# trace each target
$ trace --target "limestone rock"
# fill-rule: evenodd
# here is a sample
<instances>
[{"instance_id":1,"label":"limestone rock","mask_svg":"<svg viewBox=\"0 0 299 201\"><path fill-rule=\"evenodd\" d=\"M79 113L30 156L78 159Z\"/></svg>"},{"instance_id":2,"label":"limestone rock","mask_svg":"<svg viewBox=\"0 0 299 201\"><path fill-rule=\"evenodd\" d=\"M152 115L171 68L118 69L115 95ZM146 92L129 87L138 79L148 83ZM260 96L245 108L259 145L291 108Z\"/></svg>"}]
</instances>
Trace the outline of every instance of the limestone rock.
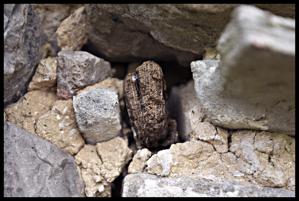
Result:
<instances>
[{"instance_id":1,"label":"limestone rock","mask_svg":"<svg viewBox=\"0 0 299 201\"><path fill-rule=\"evenodd\" d=\"M56 58L50 57L47 58L42 60L41 60L31 81L28 87L28 91L35 90L47 90L52 87L56 85L56 78L57 62Z\"/></svg>"},{"instance_id":2,"label":"limestone rock","mask_svg":"<svg viewBox=\"0 0 299 201\"><path fill-rule=\"evenodd\" d=\"M35 130L35 124L37 120L40 116L44 114L51 109L52 106L57 99L55 93L51 92L38 90L34 90L27 93L16 103L10 105L5 108L6 115L7 119L7 121L11 122L32 133L36 133Z\"/></svg>"},{"instance_id":3,"label":"limestone rock","mask_svg":"<svg viewBox=\"0 0 299 201\"><path fill-rule=\"evenodd\" d=\"M236 131L231 133L231 140L230 144L220 144L221 146L209 142L197 141L190 141L183 143L174 144L168 149L160 151L147 160L146 165L145 172L156 175L173 177L178 176L191 176L196 175L200 177L218 181L224 180L245 183L249 182L258 186L283 188L294 191L295 167L295 139L285 134L271 133L263 131L261 132L244 130L242 131ZM229 135L224 133L217 128L219 135Z\"/></svg>"},{"instance_id":4,"label":"limestone rock","mask_svg":"<svg viewBox=\"0 0 299 201\"><path fill-rule=\"evenodd\" d=\"M203 120L204 114L201 107L200 103L196 95L194 88L194 83L195 82L191 81L187 84L182 86L177 87L173 87L171 90L168 106L170 113L176 118L180 137L183 140L190 140L195 134L192 128L192 124L197 124Z\"/></svg>"},{"instance_id":5,"label":"limestone rock","mask_svg":"<svg viewBox=\"0 0 299 201\"><path fill-rule=\"evenodd\" d=\"M4 68L4 104L6 105L19 99L26 91L29 82L34 72L36 66L41 56L40 51L41 43L39 21L38 16L34 12L30 4L5 4L4 7Z\"/></svg>"},{"instance_id":6,"label":"limestone rock","mask_svg":"<svg viewBox=\"0 0 299 201\"><path fill-rule=\"evenodd\" d=\"M128 168L128 172L129 174L133 173L142 172L144 169L146 165L146 161L149 159L152 154L147 148L143 148L145 149L138 150L136 154L134 155L133 159Z\"/></svg>"},{"instance_id":7,"label":"limestone rock","mask_svg":"<svg viewBox=\"0 0 299 201\"><path fill-rule=\"evenodd\" d=\"M92 89L101 88L107 89L108 88L112 89L118 93L119 100L123 98L123 80L122 80L115 78L108 78L95 84L90 86L88 86L83 89L78 91L77 94L88 91Z\"/></svg>"},{"instance_id":8,"label":"limestone rock","mask_svg":"<svg viewBox=\"0 0 299 201\"><path fill-rule=\"evenodd\" d=\"M91 197L111 197L111 184L115 179L116 177L120 175L122 170L126 164L131 159L132 155L131 151L128 147L128 145L126 141L119 137L118 137L106 142L99 143L95 146L91 145L85 145L79 152L75 157L76 161L80 168L83 180L85 184L85 190L86 196Z\"/></svg>"},{"instance_id":9,"label":"limestone rock","mask_svg":"<svg viewBox=\"0 0 299 201\"><path fill-rule=\"evenodd\" d=\"M66 99L70 98L75 95L78 90L83 88L89 85L95 84L95 83L103 80L111 75L111 68L110 63L91 54L87 52L83 51L69 51L65 50L58 53L58 58L57 81L57 96L61 98Z\"/></svg>"},{"instance_id":10,"label":"limestone rock","mask_svg":"<svg viewBox=\"0 0 299 201\"><path fill-rule=\"evenodd\" d=\"M68 17L61 23L56 32L57 36L57 40L59 47L63 50L80 50L82 46L86 43L87 40L88 24L86 17L86 15L84 5L76 10Z\"/></svg>"},{"instance_id":11,"label":"limestone rock","mask_svg":"<svg viewBox=\"0 0 299 201\"><path fill-rule=\"evenodd\" d=\"M125 197L295 197L295 193L291 191L281 189L262 187L251 185L244 185L234 182L225 181L219 182L212 181L207 179L186 177L165 178L147 174L142 174L130 174L126 176L123 183L123 187L122 196Z\"/></svg>"},{"instance_id":12,"label":"limestone rock","mask_svg":"<svg viewBox=\"0 0 299 201\"><path fill-rule=\"evenodd\" d=\"M196 58L200 58L206 47L215 47L218 39L226 24L228 23L231 12L238 4L156 4L149 5L139 4L116 4L112 5L106 4L99 5L94 4L86 5L87 15L92 27L89 33L90 45L93 49L105 55L109 60L117 62L123 62L141 60L148 60L154 58L164 61L178 60L180 64L187 67ZM258 5L264 8L285 16L295 16L295 5L269 5Z\"/></svg>"},{"instance_id":13,"label":"limestone rock","mask_svg":"<svg viewBox=\"0 0 299 201\"><path fill-rule=\"evenodd\" d=\"M5 123L4 128L4 196L7 197L80 197L84 195L83 193L84 187L74 160L71 156L59 149L54 145L18 127L11 123Z\"/></svg>"},{"instance_id":14,"label":"limestone rock","mask_svg":"<svg viewBox=\"0 0 299 201\"><path fill-rule=\"evenodd\" d=\"M282 18L249 6L241 6L234 11L231 21L226 28L219 41L218 48L221 58L221 62L209 60L192 62L191 67L195 84L195 90L207 117L207 120L216 125L234 129L256 129L287 133L291 135L295 134L295 36L295 21L287 18Z\"/></svg>"},{"instance_id":15,"label":"limestone rock","mask_svg":"<svg viewBox=\"0 0 299 201\"><path fill-rule=\"evenodd\" d=\"M128 142L120 137L116 137L106 142L97 143L96 147L97 151L97 152L103 163L103 166L105 170L102 174L106 180L106 181L110 182L114 181L115 178L120 175L125 165L131 160L132 156L132 152L128 147Z\"/></svg>"},{"instance_id":16,"label":"limestone rock","mask_svg":"<svg viewBox=\"0 0 299 201\"><path fill-rule=\"evenodd\" d=\"M73 104L72 100L57 100L53 105L52 109L46 113L39 117L36 123L36 133L41 137L51 142L67 152L72 155L76 154L84 145L84 141L77 127L75 116L73 108Z\"/></svg>"},{"instance_id":17,"label":"limestone rock","mask_svg":"<svg viewBox=\"0 0 299 201\"><path fill-rule=\"evenodd\" d=\"M106 141L111 139L119 134L121 129L120 118L120 111L118 98L117 94L114 90L108 89L103 89L97 88L79 94L73 97L73 105L76 117L77 124L87 143L94 144L98 142Z\"/></svg>"}]
</instances>

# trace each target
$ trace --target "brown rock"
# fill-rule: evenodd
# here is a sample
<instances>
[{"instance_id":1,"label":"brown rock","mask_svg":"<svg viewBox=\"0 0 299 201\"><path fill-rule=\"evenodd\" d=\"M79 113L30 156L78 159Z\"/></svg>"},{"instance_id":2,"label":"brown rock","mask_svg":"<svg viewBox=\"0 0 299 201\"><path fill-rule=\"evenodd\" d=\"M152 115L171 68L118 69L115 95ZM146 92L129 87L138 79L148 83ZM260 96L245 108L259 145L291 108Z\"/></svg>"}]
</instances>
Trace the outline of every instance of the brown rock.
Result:
<instances>
[{"instance_id":1,"label":"brown rock","mask_svg":"<svg viewBox=\"0 0 299 201\"><path fill-rule=\"evenodd\" d=\"M56 78L57 62L56 58L50 57L47 58L42 60L41 60L33 77L29 85L28 90L28 91L35 90L47 90L52 87L56 85Z\"/></svg>"},{"instance_id":2,"label":"brown rock","mask_svg":"<svg viewBox=\"0 0 299 201\"><path fill-rule=\"evenodd\" d=\"M39 90L35 90L29 92L22 97L18 102L13 104L6 107L5 110L7 117L7 121L11 122L19 126L32 133L36 133L35 130L35 124L37 120L40 116L44 114L51 109L52 106L57 99L55 93L51 92L47 92Z\"/></svg>"},{"instance_id":3,"label":"brown rock","mask_svg":"<svg viewBox=\"0 0 299 201\"><path fill-rule=\"evenodd\" d=\"M63 50L80 50L82 47L87 41L88 23L86 17L85 9L84 6L83 6L74 11L74 12L61 23L56 32L58 45Z\"/></svg>"},{"instance_id":4,"label":"brown rock","mask_svg":"<svg viewBox=\"0 0 299 201\"><path fill-rule=\"evenodd\" d=\"M41 137L51 142L72 155L76 154L84 145L84 141L77 127L73 106L72 100L59 100L54 103L51 111L49 111L43 115L37 120L36 127L36 133Z\"/></svg>"}]
</instances>

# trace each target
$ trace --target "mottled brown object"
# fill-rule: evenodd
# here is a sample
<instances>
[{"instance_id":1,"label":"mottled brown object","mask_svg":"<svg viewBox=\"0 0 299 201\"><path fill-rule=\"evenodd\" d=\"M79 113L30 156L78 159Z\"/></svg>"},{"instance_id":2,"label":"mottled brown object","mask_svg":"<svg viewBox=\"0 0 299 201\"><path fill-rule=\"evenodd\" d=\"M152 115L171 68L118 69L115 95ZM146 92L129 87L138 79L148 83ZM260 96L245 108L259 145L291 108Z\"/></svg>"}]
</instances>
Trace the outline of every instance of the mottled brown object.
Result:
<instances>
[{"instance_id":1,"label":"mottled brown object","mask_svg":"<svg viewBox=\"0 0 299 201\"><path fill-rule=\"evenodd\" d=\"M125 99L128 112L133 129L135 139L138 146L146 147L150 149L153 149L167 146L177 141L176 123L175 120L170 119L166 111L165 94L166 86L162 70L159 65L152 61L147 61L137 68L136 72L127 74L124 84Z\"/></svg>"}]
</instances>

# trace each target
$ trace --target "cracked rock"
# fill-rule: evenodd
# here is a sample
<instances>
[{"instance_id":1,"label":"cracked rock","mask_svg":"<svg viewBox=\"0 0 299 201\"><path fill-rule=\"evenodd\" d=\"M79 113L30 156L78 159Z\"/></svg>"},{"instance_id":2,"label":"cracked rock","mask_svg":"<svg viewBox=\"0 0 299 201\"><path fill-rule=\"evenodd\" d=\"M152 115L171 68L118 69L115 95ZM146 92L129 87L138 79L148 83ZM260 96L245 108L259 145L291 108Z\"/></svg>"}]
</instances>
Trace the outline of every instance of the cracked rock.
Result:
<instances>
[{"instance_id":1,"label":"cracked rock","mask_svg":"<svg viewBox=\"0 0 299 201\"><path fill-rule=\"evenodd\" d=\"M251 6L240 6L234 11L230 22L225 29L219 40L218 48L222 61L210 60L196 61L191 63L191 68L193 75L197 96L207 117L207 120L216 125L232 129L247 129L264 130L295 135L295 35L295 20L279 17Z\"/></svg>"},{"instance_id":2,"label":"cracked rock","mask_svg":"<svg viewBox=\"0 0 299 201\"><path fill-rule=\"evenodd\" d=\"M126 176L123 182L123 187L122 196L125 197L295 197L295 193L287 190L274 188L260 187L252 185L245 185L235 182L226 181L218 182L201 178L191 177L178 177L170 178L158 177L154 175L147 174L141 173L136 174L130 174Z\"/></svg>"},{"instance_id":3,"label":"cracked rock","mask_svg":"<svg viewBox=\"0 0 299 201\"><path fill-rule=\"evenodd\" d=\"M48 90L56 85L56 78L57 62L56 58L52 57L48 57L48 58L41 60L31 81L28 87L28 91L37 90Z\"/></svg>"},{"instance_id":4,"label":"cracked rock","mask_svg":"<svg viewBox=\"0 0 299 201\"><path fill-rule=\"evenodd\" d=\"M7 197L80 197L84 196L84 186L77 169L75 161L70 155L59 149L54 145L18 127L11 123L5 123L4 128L4 196Z\"/></svg>"},{"instance_id":5,"label":"cracked rock","mask_svg":"<svg viewBox=\"0 0 299 201\"><path fill-rule=\"evenodd\" d=\"M146 166L146 162L151 156L152 154L153 153L146 148L143 148L143 149L136 151L138 152L134 155L133 159L128 168L128 173L130 174L132 173L143 172Z\"/></svg>"},{"instance_id":6,"label":"cracked rock","mask_svg":"<svg viewBox=\"0 0 299 201\"><path fill-rule=\"evenodd\" d=\"M40 50L41 45L40 26L38 17L30 4L5 4L4 7L4 104L6 105L19 99L26 91L29 82L41 57Z\"/></svg>"},{"instance_id":7,"label":"cracked rock","mask_svg":"<svg viewBox=\"0 0 299 201\"><path fill-rule=\"evenodd\" d=\"M80 50L82 47L87 41L88 23L86 18L86 14L84 6L82 6L76 10L68 17L62 21L56 32L58 45L63 50Z\"/></svg>"},{"instance_id":8,"label":"cracked rock","mask_svg":"<svg viewBox=\"0 0 299 201\"><path fill-rule=\"evenodd\" d=\"M145 172L156 175L173 177L178 176L189 176L196 175L200 177L215 180L226 180L247 183L249 182L258 186L272 187L279 188L283 188L294 191L295 187L293 182L295 178L295 139L285 134L281 134L265 132L245 131L236 131L231 134L231 141L229 145L225 145L230 149L224 151L212 143L200 141L190 141L183 143L174 144L168 149L160 151L147 160L146 165Z\"/></svg>"},{"instance_id":9,"label":"cracked rock","mask_svg":"<svg viewBox=\"0 0 299 201\"><path fill-rule=\"evenodd\" d=\"M110 63L87 52L83 51L69 51L66 50L58 52L58 56L57 83L57 96L64 99L68 99L75 95L77 91L89 85L95 84L97 82L104 80L112 74L111 67Z\"/></svg>"},{"instance_id":10,"label":"cracked rock","mask_svg":"<svg viewBox=\"0 0 299 201\"><path fill-rule=\"evenodd\" d=\"M120 120L120 109L119 105L118 96L114 90L108 89L95 88L85 92L79 94L73 97L73 105L75 113L77 124L85 139L87 143L92 144L99 142L110 140L120 134L121 127Z\"/></svg>"},{"instance_id":11,"label":"cracked rock","mask_svg":"<svg viewBox=\"0 0 299 201\"><path fill-rule=\"evenodd\" d=\"M74 112L73 108L73 104L72 100L57 100L53 105L52 109L46 113L39 117L36 123L36 133L41 137L51 142L67 152L72 155L76 154L84 145L84 141L81 135L77 126Z\"/></svg>"},{"instance_id":12,"label":"cracked rock","mask_svg":"<svg viewBox=\"0 0 299 201\"><path fill-rule=\"evenodd\" d=\"M80 168L83 180L85 184L85 192L87 197L111 197L111 184L121 173L124 167L132 157L132 151L128 147L128 145L126 141L119 137L117 137L109 141L101 143L98 142L96 146L92 145L85 145L79 152L75 157L76 161Z\"/></svg>"},{"instance_id":13,"label":"cracked rock","mask_svg":"<svg viewBox=\"0 0 299 201\"><path fill-rule=\"evenodd\" d=\"M40 116L44 114L51 109L54 103L57 99L57 98L54 92L44 91L39 90L35 90L27 93L16 103L10 105L5 108L6 115L7 119L7 121L11 122L32 133L36 133L35 128L36 121L37 121Z\"/></svg>"}]
</instances>

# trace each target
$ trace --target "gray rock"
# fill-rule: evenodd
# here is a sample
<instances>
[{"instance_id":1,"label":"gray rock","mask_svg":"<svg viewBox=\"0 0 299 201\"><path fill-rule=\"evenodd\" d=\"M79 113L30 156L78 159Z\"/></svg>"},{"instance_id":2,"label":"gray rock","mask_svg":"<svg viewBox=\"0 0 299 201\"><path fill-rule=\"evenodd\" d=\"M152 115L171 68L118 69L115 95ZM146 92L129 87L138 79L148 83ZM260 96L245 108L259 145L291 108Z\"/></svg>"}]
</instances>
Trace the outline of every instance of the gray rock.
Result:
<instances>
[{"instance_id":1,"label":"gray rock","mask_svg":"<svg viewBox=\"0 0 299 201\"><path fill-rule=\"evenodd\" d=\"M68 51L67 50L58 52L57 84L57 96L61 98L67 99L75 95L78 90L83 88L86 86L91 85L103 80L108 77L112 74L111 67L110 63L87 52L81 51Z\"/></svg>"},{"instance_id":2,"label":"gray rock","mask_svg":"<svg viewBox=\"0 0 299 201\"><path fill-rule=\"evenodd\" d=\"M83 196L84 187L80 177L73 157L59 149L54 145L18 127L11 123L5 123L4 126L4 196L7 197L79 197Z\"/></svg>"},{"instance_id":3,"label":"gray rock","mask_svg":"<svg viewBox=\"0 0 299 201\"><path fill-rule=\"evenodd\" d=\"M221 58L221 62L213 60L197 61L191 63L191 67L195 84L195 90L209 121L217 125L234 129L256 129L287 133L291 135L295 135L295 21L291 19L283 18L271 14L251 6L241 6L234 11L231 21L226 28L219 41L218 48Z\"/></svg>"},{"instance_id":4,"label":"gray rock","mask_svg":"<svg viewBox=\"0 0 299 201\"><path fill-rule=\"evenodd\" d=\"M176 59L183 65L187 67L194 58L200 58L205 48L215 46L218 39L225 26L229 20L229 16L233 8L237 6L236 4L155 4L148 5L136 4L118 4L114 5L104 4L99 5L95 4L85 5L90 24L92 26L89 32L89 38L92 49L98 51L112 61L123 62L154 59L168 61L172 61ZM290 16L294 16L294 5L282 6L284 5L268 5L263 5L263 8L272 10L280 14Z\"/></svg>"},{"instance_id":5,"label":"gray rock","mask_svg":"<svg viewBox=\"0 0 299 201\"><path fill-rule=\"evenodd\" d=\"M139 174L130 174L126 176L123 182L122 196L125 197L295 197L295 193L287 190L275 188L259 187L251 185L244 185L241 183L236 183L224 181L211 181L206 179L198 178L182 177L168 178L158 177L153 175L147 174L137 173Z\"/></svg>"},{"instance_id":6,"label":"gray rock","mask_svg":"<svg viewBox=\"0 0 299 201\"><path fill-rule=\"evenodd\" d=\"M41 44L39 19L32 9L31 5L27 4L5 4L4 7L4 105L8 104L17 100L20 96L24 94L27 86L34 72L36 66L41 56L40 49Z\"/></svg>"},{"instance_id":7,"label":"gray rock","mask_svg":"<svg viewBox=\"0 0 299 201\"><path fill-rule=\"evenodd\" d=\"M95 88L88 91L83 92L73 97L73 105L78 126L84 137L87 143L94 144L98 142L107 141L118 135L121 129L120 118L120 111L118 97L116 90L108 89Z\"/></svg>"}]
</instances>

